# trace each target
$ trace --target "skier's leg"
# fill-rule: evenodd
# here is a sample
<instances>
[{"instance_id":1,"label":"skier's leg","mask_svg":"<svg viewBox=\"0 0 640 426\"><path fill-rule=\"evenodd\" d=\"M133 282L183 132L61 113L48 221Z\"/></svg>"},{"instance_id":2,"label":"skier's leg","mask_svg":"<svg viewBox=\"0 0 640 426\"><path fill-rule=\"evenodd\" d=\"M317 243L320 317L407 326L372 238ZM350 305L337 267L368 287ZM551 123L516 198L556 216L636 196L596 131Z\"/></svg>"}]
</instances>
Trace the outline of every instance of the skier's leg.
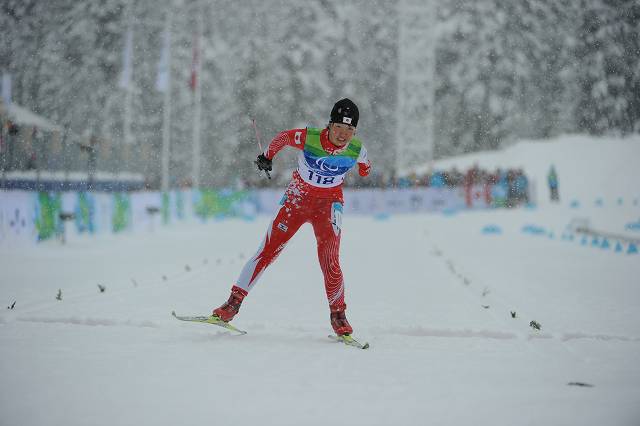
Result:
<instances>
[{"instance_id":1,"label":"skier's leg","mask_svg":"<svg viewBox=\"0 0 640 426\"><path fill-rule=\"evenodd\" d=\"M296 233L305 220L300 207L286 200L269 226L266 234L257 253L247 261L241 272L236 284L239 287L249 292L258 280L266 268L276 259L292 236Z\"/></svg>"},{"instance_id":2,"label":"skier's leg","mask_svg":"<svg viewBox=\"0 0 640 426\"><path fill-rule=\"evenodd\" d=\"M301 213L300 209L297 205L285 200L275 217L270 224L261 245L256 254L249 259L244 266L236 283L232 288L229 300L217 309L212 312L225 321L230 321L238 312L243 300L269 264L275 260L291 237L296 233L305 220Z\"/></svg>"},{"instance_id":3,"label":"skier's leg","mask_svg":"<svg viewBox=\"0 0 640 426\"><path fill-rule=\"evenodd\" d=\"M352 329L347 320L345 314L346 306L344 298L344 280L339 261L339 254L341 233L342 203L327 200L326 204L322 206L312 218L312 223L317 242L317 249L320 266L323 273L326 293L331 312L330 319L335 332L340 335L352 333Z\"/></svg>"}]
</instances>

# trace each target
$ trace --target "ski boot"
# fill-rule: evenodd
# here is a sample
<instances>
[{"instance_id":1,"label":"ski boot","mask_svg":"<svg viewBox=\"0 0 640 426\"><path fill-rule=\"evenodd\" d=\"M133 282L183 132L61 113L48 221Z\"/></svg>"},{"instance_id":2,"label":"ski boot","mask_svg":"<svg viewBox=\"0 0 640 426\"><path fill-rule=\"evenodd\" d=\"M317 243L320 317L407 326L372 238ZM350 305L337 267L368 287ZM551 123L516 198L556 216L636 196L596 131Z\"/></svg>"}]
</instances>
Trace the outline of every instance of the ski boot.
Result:
<instances>
[{"instance_id":1,"label":"ski boot","mask_svg":"<svg viewBox=\"0 0 640 426\"><path fill-rule=\"evenodd\" d=\"M353 331L353 330L346 318L345 311L347 306L343 304L342 306L336 307L331 307L331 312L330 316L331 324L335 332L339 336L346 335L350 335Z\"/></svg>"},{"instance_id":2,"label":"ski boot","mask_svg":"<svg viewBox=\"0 0 640 426\"><path fill-rule=\"evenodd\" d=\"M243 299L247 296L248 292L241 288L234 285L232 288L230 296L227 302L217 308L213 310L213 314L225 322L230 322L239 311Z\"/></svg>"}]
</instances>

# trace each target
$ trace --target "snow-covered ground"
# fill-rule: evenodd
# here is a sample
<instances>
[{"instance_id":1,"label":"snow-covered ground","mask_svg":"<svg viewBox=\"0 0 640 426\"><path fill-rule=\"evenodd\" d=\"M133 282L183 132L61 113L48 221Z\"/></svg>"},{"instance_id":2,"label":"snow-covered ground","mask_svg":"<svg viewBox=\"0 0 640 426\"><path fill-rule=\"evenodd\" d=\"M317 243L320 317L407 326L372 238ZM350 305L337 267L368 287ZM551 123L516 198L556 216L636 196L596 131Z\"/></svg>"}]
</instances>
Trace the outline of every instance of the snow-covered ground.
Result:
<instances>
[{"instance_id":1,"label":"snow-covered ground","mask_svg":"<svg viewBox=\"0 0 640 426\"><path fill-rule=\"evenodd\" d=\"M640 207L631 202L632 193L621 203L582 203L577 209L567 202L530 209L467 212L450 215L393 216L385 220L350 216L344 218L341 260L347 287L348 315L358 337L372 344L366 352L331 341L326 300L311 227L303 227L246 300L234 324L250 333L235 337L213 326L177 322L169 313L204 314L224 301L245 260L257 249L269 219L223 221L157 229L154 233L76 239L61 247L57 242L0 251L0 302L16 307L0 311L0 425L198 425L202 424L265 425L611 425L640 425L640 255L604 249L561 238L573 217L586 217L608 225L609 230L637 237L639 232L624 229L624 224L640 220ZM556 163L567 201L572 175ZM521 231L530 224L544 229L546 234L535 236ZM592 189L584 198L600 197L599 190ZM489 224L502 233L482 233ZM542 325L539 332L529 326L532 320Z\"/></svg>"}]
</instances>

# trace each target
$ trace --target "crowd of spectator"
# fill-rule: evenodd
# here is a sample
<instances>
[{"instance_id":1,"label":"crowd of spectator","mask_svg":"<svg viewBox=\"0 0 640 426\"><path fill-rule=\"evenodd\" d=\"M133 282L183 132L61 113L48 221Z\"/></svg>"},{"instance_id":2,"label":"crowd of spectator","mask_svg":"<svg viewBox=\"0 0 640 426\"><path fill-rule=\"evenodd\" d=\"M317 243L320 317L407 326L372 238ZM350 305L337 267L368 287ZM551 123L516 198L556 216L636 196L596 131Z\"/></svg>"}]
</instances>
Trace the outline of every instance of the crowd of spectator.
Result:
<instances>
[{"instance_id":1,"label":"crowd of spectator","mask_svg":"<svg viewBox=\"0 0 640 426\"><path fill-rule=\"evenodd\" d=\"M463 172L454 167L448 170L438 170L422 174L413 174L401 177L390 176L386 178L382 175L374 175L367 179L347 180L344 186L354 188L417 188L421 187L442 188L460 188L467 193L468 203L472 204L470 198L477 195L479 190L487 205L501 207L510 207L529 203L530 195L529 180L522 169L497 169L493 171L485 170L476 165Z\"/></svg>"},{"instance_id":2,"label":"crowd of spectator","mask_svg":"<svg viewBox=\"0 0 640 426\"><path fill-rule=\"evenodd\" d=\"M448 170L437 170L427 173L398 177L374 171L370 176L362 178L353 173L347 176L344 184L346 188L357 189L380 188L398 189L409 188L457 188L464 191L469 205L473 203L472 199L481 197L484 204L499 207L511 207L529 203L530 197L529 181L522 169L497 169L493 171L482 169L476 165L463 172L454 167ZM290 178L290 173L284 174L275 173L273 181L263 178L251 182L244 181L241 188L265 188L270 187L274 184L286 184Z\"/></svg>"}]
</instances>

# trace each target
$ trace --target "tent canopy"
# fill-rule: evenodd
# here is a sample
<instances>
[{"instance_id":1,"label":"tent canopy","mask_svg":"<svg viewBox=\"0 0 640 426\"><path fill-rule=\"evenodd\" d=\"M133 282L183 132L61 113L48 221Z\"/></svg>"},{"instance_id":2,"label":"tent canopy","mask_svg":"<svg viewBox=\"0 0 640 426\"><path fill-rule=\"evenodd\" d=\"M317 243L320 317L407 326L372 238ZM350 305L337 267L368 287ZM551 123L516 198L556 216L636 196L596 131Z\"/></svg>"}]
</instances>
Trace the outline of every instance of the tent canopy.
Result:
<instances>
[{"instance_id":1,"label":"tent canopy","mask_svg":"<svg viewBox=\"0 0 640 426\"><path fill-rule=\"evenodd\" d=\"M14 103L11 103L6 109L8 117L16 124L21 125L34 126L41 130L52 131L62 131L62 127L41 116L29 110Z\"/></svg>"}]
</instances>

